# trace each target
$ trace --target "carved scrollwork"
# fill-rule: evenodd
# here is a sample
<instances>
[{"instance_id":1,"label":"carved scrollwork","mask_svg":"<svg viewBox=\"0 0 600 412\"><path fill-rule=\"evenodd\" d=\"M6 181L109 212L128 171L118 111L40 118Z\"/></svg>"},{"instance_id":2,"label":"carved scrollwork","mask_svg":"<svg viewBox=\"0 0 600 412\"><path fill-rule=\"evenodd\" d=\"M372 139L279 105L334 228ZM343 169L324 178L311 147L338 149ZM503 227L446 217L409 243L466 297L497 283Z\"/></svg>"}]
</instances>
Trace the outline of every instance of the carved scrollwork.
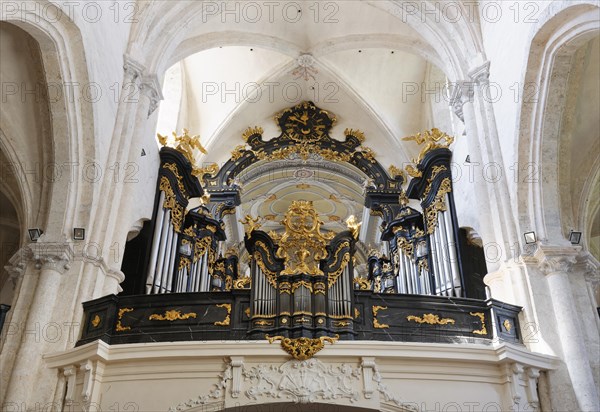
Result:
<instances>
[{"instance_id":1,"label":"carved scrollwork","mask_svg":"<svg viewBox=\"0 0 600 412\"><path fill-rule=\"evenodd\" d=\"M380 323L377 318L378 312L382 310L386 310L387 308L388 307L380 306L374 306L372 307L373 319L373 327L378 329L382 329L389 328L389 325L387 324Z\"/></svg>"},{"instance_id":2,"label":"carved scrollwork","mask_svg":"<svg viewBox=\"0 0 600 412\"><path fill-rule=\"evenodd\" d=\"M289 354L295 359L300 360L304 360L312 358L312 356L324 348L326 342L333 344L339 339L339 335L332 337L325 336L314 339L302 337L293 339L280 336L271 337L267 334L265 337L271 344L276 341L281 341L281 348Z\"/></svg>"},{"instance_id":3,"label":"carved scrollwork","mask_svg":"<svg viewBox=\"0 0 600 412\"><path fill-rule=\"evenodd\" d=\"M232 306L230 303L224 303L222 304L217 304L216 307L225 308L227 312L225 319L222 321L218 321L213 324L216 326L229 326L230 324L230 317Z\"/></svg>"},{"instance_id":4,"label":"carved scrollwork","mask_svg":"<svg viewBox=\"0 0 600 412\"><path fill-rule=\"evenodd\" d=\"M474 316L479 318L481 322L481 329L472 331L473 334L483 335L487 335L487 330L485 322L485 314L482 312L470 312L470 316Z\"/></svg>"},{"instance_id":5,"label":"carved scrollwork","mask_svg":"<svg viewBox=\"0 0 600 412\"><path fill-rule=\"evenodd\" d=\"M444 318L440 319L439 315L435 315L431 313L420 316L409 315L406 319L409 321L413 321L422 324L424 323L434 325L436 324L439 325L455 324L455 320L451 318Z\"/></svg>"},{"instance_id":6,"label":"carved scrollwork","mask_svg":"<svg viewBox=\"0 0 600 412\"><path fill-rule=\"evenodd\" d=\"M181 311L172 309L174 310L168 310L163 314L153 314L149 316L149 320L167 321L184 320L191 318L196 318L197 314L193 312L182 314Z\"/></svg>"},{"instance_id":7,"label":"carved scrollwork","mask_svg":"<svg viewBox=\"0 0 600 412\"><path fill-rule=\"evenodd\" d=\"M115 329L118 332L126 331L127 330L131 330L131 326L123 326L121 321L124 314L128 312L131 312L135 309L131 308L120 308L117 315L117 323Z\"/></svg>"},{"instance_id":8,"label":"carved scrollwork","mask_svg":"<svg viewBox=\"0 0 600 412\"><path fill-rule=\"evenodd\" d=\"M303 404L315 402L319 399L327 400L346 399L353 403L359 399L359 392L354 386L359 383L361 372L359 368L354 368L346 364L338 366L326 365L317 359L311 359L303 361L291 360L280 366L273 365L269 366L261 365L244 369L242 373L245 379L250 381L250 386L245 393L249 399L256 400L260 397L287 398L294 402Z\"/></svg>"}]
</instances>

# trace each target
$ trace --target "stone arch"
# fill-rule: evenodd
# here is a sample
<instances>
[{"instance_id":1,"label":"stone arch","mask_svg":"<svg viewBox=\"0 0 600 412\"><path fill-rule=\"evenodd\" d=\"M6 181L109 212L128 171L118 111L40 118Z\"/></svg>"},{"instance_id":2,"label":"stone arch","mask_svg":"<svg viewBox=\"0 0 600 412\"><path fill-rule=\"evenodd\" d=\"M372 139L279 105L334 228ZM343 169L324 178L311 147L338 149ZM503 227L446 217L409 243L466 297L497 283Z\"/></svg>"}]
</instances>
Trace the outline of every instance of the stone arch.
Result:
<instances>
[{"instance_id":1,"label":"stone arch","mask_svg":"<svg viewBox=\"0 0 600 412\"><path fill-rule=\"evenodd\" d=\"M565 244L567 234L563 227L564 217L561 212L560 190L558 182L558 167L560 124L566 101L564 96L568 86L567 81L572 56L580 47L599 34L600 28L597 3L580 0L580 2L560 2L548 7L545 13L540 16L538 24L533 28L531 46L523 85L532 84L536 85L538 94L536 99L523 102L519 122L519 163L523 165L529 164L537 173L530 181L522 181L517 185L518 217L521 232L535 230L539 240L556 242Z\"/></svg>"},{"instance_id":2,"label":"stone arch","mask_svg":"<svg viewBox=\"0 0 600 412\"><path fill-rule=\"evenodd\" d=\"M81 208L81 204L90 203L93 195L93 186L85 183L81 172L83 160L95 159L95 139L93 115L91 103L80 96L69 98L67 85L89 85L87 67L81 34L76 25L55 6L30 8L24 3L14 3L15 9L5 15L3 20L20 28L34 38L39 44L46 83L56 93L53 99L48 99L51 125L50 135L51 145L51 161L54 165L56 178L49 189L47 204L48 213L45 222L45 238L49 240L59 240L70 239L72 227L87 225L92 212ZM9 152L8 156L11 161L15 155Z\"/></svg>"}]
</instances>

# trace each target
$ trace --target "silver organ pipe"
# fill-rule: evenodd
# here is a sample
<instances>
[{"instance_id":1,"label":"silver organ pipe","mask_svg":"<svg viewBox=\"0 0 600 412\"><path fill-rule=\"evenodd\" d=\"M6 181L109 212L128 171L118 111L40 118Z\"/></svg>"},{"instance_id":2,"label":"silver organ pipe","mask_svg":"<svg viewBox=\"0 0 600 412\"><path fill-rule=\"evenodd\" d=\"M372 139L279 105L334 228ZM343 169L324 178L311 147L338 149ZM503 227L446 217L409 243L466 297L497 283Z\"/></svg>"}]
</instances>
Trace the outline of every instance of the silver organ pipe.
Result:
<instances>
[{"instance_id":1,"label":"silver organ pipe","mask_svg":"<svg viewBox=\"0 0 600 412\"><path fill-rule=\"evenodd\" d=\"M164 275L165 271L168 266L168 261L170 257L169 252L170 252L173 228L171 222L171 213L169 210L167 213L167 218L165 221L165 225L161 239L161 248L158 261L157 263L153 293L160 293L162 283L162 279Z\"/></svg>"},{"instance_id":2,"label":"silver organ pipe","mask_svg":"<svg viewBox=\"0 0 600 412\"><path fill-rule=\"evenodd\" d=\"M259 265L253 259L251 267L252 275L253 305L253 317L271 317L276 314L276 302L277 290L269 281Z\"/></svg>"},{"instance_id":3,"label":"silver organ pipe","mask_svg":"<svg viewBox=\"0 0 600 412\"><path fill-rule=\"evenodd\" d=\"M351 281L353 278L349 264L344 270L343 284L345 293L344 295L345 299L344 298L345 304L345 315L351 316L352 289L351 285Z\"/></svg>"},{"instance_id":4,"label":"silver organ pipe","mask_svg":"<svg viewBox=\"0 0 600 412\"><path fill-rule=\"evenodd\" d=\"M449 244L448 245L449 254L449 258L452 275L455 285L458 290L455 290L457 296L462 296L462 287L461 283L460 272L458 266L457 246L453 237L454 231L451 214L446 211L443 216L444 217L443 222L447 231ZM446 196L446 202L450 202L447 194Z\"/></svg>"},{"instance_id":5,"label":"silver organ pipe","mask_svg":"<svg viewBox=\"0 0 600 412\"><path fill-rule=\"evenodd\" d=\"M454 296L455 292L454 277L452 271L449 252L449 248L452 246L451 241L451 237L447 231L445 223L445 216L448 212L444 211L439 213L438 220L438 225L442 241L440 243L440 247L442 251L444 270L447 277L447 284L449 295Z\"/></svg>"},{"instance_id":6,"label":"silver organ pipe","mask_svg":"<svg viewBox=\"0 0 600 412\"><path fill-rule=\"evenodd\" d=\"M158 206L159 205L161 206L157 214L157 219L155 223L152 245L151 254L147 272L146 293L150 293L154 282L155 271L159 250L161 243L159 242L163 229L163 224L167 210L162 207L164 203L165 197L164 192L160 191Z\"/></svg>"},{"instance_id":7,"label":"silver organ pipe","mask_svg":"<svg viewBox=\"0 0 600 412\"><path fill-rule=\"evenodd\" d=\"M173 275L176 269L175 262L176 264L177 249L178 233L174 231L172 238L172 244L170 254L170 264L167 268L166 276L166 280L163 285L163 293L170 293L172 288Z\"/></svg>"},{"instance_id":8,"label":"silver organ pipe","mask_svg":"<svg viewBox=\"0 0 600 412\"><path fill-rule=\"evenodd\" d=\"M169 233L172 229L170 215L171 211L163 209L163 211L165 214L161 231L160 240L159 246L157 252L158 258L155 267L148 268L154 272L152 287L152 293L157 293L159 288L160 280L162 275L163 265L165 258L167 248L166 244Z\"/></svg>"},{"instance_id":9,"label":"silver organ pipe","mask_svg":"<svg viewBox=\"0 0 600 412\"><path fill-rule=\"evenodd\" d=\"M435 252L434 257L439 276L440 281L439 288L439 294L443 295L447 295L447 275L445 271L445 266L444 268L440 247L439 230L436 228L432 235L433 241L435 245Z\"/></svg>"}]
</instances>

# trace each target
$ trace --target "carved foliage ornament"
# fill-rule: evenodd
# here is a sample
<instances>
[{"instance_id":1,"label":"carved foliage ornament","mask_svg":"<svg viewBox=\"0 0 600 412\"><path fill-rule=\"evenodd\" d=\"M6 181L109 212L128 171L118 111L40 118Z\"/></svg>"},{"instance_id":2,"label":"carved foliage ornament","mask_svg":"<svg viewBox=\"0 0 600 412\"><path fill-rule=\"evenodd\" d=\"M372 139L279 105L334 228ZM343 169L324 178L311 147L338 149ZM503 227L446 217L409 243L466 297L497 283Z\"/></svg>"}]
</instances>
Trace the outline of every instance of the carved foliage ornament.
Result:
<instances>
[{"instance_id":1,"label":"carved foliage ornament","mask_svg":"<svg viewBox=\"0 0 600 412\"><path fill-rule=\"evenodd\" d=\"M304 337L296 338L295 339L278 336L271 337L268 335L264 336L271 344L276 341L281 341L281 348L289 354L295 359L300 360L304 360L312 358L315 354L324 348L326 342L333 344L339 339L339 335L332 337L325 336L313 339Z\"/></svg>"},{"instance_id":2,"label":"carved foliage ornament","mask_svg":"<svg viewBox=\"0 0 600 412\"><path fill-rule=\"evenodd\" d=\"M191 318L196 318L197 314L193 312L182 314L181 311L172 309L174 310L168 310L163 314L153 314L149 316L149 320L167 321L184 320Z\"/></svg>"},{"instance_id":3,"label":"carved foliage ornament","mask_svg":"<svg viewBox=\"0 0 600 412\"><path fill-rule=\"evenodd\" d=\"M422 316L418 316L410 315L405 318L409 321L413 321L422 324L424 323L433 325L437 324L440 325L455 324L455 320L451 318L444 318L440 319L438 315L430 313Z\"/></svg>"},{"instance_id":4,"label":"carved foliage ornament","mask_svg":"<svg viewBox=\"0 0 600 412\"><path fill-rule=\"evenodd\" d=\"M324 275L319 266L319 261L327 257L326 245L328 241L332 239L334 235L333 233L322 233L321 230L323 223L320 219L311 201L293 201L286 214L282 222L285 227L285 232L279 242L279 247L276 254L278 258L283 258L285 267L281 274L284 275L303 274L318 275Z\"/></svg>"},{"instance_id":5,"label":"carved foliage ornament","mask_svg":"<svg viewBox=\"0 0 600 412\"><path fill-rule=\"evenodd\" d=\"M434 201L430 205L425 208L425 216L427 224L427 234L433 234L438 223L438 213L442 212L447 210L446 200L446 195L452 191L450 178L444 178L436 194Z\"/></svg>"},{"instance_id":6,"label":"carved foliage ornament","mask_svg":"<svg viewBox=\"0 0 600 412\"><path fill-rule=\"evenodd\" d=\"M354 389L354 384L359 382L361 372L359 368L354 368L347 364L343 364L339 366L326 365L316 359L301 361L289 361L280 366L270 365L272 366L261 365L245 369L242 373L245 379L251 382L251 386L246 392L246 396L255 401L260 397L287 398L297 403L305 404L321 400L332 400L345 398L355 403L359 398L359 392Z\"/></svg>"},{"instance_id":7,"label":"carved foliage ornament","mask_svg":"<svg viewBox=\"0 0 600 412\"><path fill-rule=\"evenodd\" d=\"M415 141L419 146L423 145L418 157L412 160L415 164L419 164L422 161L426 154L433 150L441 148L447 148L454 142L454 138L436 128L434 128L429 131L427 131L403 138L404 141Z\"/></svg>"},{"instance_id":8,"label":"carved foliage ornament","mask_svg":"<svg viewBox=\"0 0 600 412\"><path fill-rule=\"evenodd\" d=\"M278 402L285 399L302 404L329 400L331 404L339 404L341 400L345 399L352 403L361 399L361 392L367 400L375 389L384 401L393 403L405 411L416 411L415 405L406 403L397 395L397 391L384 384L383 379L374 360L363 359L362 364L357 367L347 364L326 364L314 358L307 360L291 360L280 365L263 364L247 367L239 360L232 359L225 367L224 372L218 375L219 379L207 395L202 395L170 408L169 412L183 411L203 405L220 405L224 408L225 391L231 391L232 397L236 398L242 392L248 400L255 402L268 397ZM241 378L247 383L242 386ZM361 375L365 381L361 384Z\"/></svg>"},{"instance_id":9,"label":"carved foliage ornament","mask_svg":"<svg viewBox=\"0 0 600 412\"><path fill-rule=\"evenodd\" d=\"M270 151L266 151L261 148L253 147L249 149L244 145L238 145L232 153L231 160L236 161L247 153L251 153L259 160L284 160L295 155L306 161L312 155L316 155L326 160L344 162L350 162L354 156L361 156L371 163L376 163L372 149L361 146L365 138L361 131L352 129L345 129L345 135L354 137L358 141L359 147L354 144L333 144L332 148L321 146L326 141L326 146L332 143L332 139L327 135L336 121L335 115L317 107L311 102L305 101L291 108L286 109L275 116L275 120L282 131L281 142L281 148ZM262 136L263 128L256 126L247 128L242 135L243 140L251 144L255 143L250 138Z\"/></svg>"}]
</instances>

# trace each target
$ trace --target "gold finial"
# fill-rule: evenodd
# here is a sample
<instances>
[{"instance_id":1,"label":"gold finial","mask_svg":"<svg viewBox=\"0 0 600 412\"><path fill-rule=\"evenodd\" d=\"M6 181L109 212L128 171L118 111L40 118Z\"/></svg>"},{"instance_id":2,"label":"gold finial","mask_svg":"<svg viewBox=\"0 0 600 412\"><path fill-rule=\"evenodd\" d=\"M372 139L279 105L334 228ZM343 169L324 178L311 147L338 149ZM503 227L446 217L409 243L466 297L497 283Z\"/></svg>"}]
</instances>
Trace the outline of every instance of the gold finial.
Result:
<instances>
[{"instance_id":1,"label":"gold finial","mask_svg":"<svg viewBox=\"0 0 600 412\"><path fill-rule=\"evenodd\" d=\"M238 221L241 223L245 226L245 231L249 239L251 236L252 231L256 230L256 229L260 228L261 224L259 222L259 217L253 218L252 217L252 216L248 214L244 218L244 219Z\"/></svg>"},{"instance_id":2,"label":"gold finial","mask_svg":"<svg viewBox=\"0 0 600 412\"><path fill-rule=\"evenodd\" d=\"M405 176L404 171L403 171L394 165L391 165L388 170L389 173L391 178L394 179L398 177L402 177L404 180Z\"/></svg>"},{"instance_id":3,"label":"gold finial","mask_svg":"<svg viewBox=\"0 0 600 412\"><path fill-rule=\"evenodd\" d=\"M166 136L164 136L159 133L157 133L157 137L159 141L159 142L163 147L167 145L168 141L168 137Z\"/></svg>"},{"instance_id":4,"label":"gold finial","mask_svg":"<svg viewBox=\"0 0 600 412\"><path fill-rule=\"evenodd\" d=\"M432 150L440 148L447 148L454 142L454 138L436 128L434 128L429 131L427 131L403 138L404 141L415 141L419 145L425 144L419 154L418 158L412 160L415 164L419 164L423 159L426 154Z\"/></svg>"},{"instance_id":5,"label":"gold finial","mask_svg":"<svg viewBox=\"0 0 600 412\"><path fill-rule=\"evenodd\" d=\"M409 205L409 200L407 196L405 191L404 192L403 190L399 196L399 203L403 208Z\"/></svg>"},{"instance_id":6,"label":"gold finial","mask_svg":"<svg viewBox=\"0 0 600 412\"><path fill-rule=\"evenodd\" d=\"M208 193L206 191L202 197L200 197L200 201L201 205L208 205L210 202L210 194Z\"/></svg>"},{"instance_id":7,"label":"gold finial","mask_svg":"<svg viewBox=\"0 0 600 412\"><path fill-rule=\"evenodd\" d=\"M261 135L262 135L264 131L262 127L258 126L254 126L256 127L249 127L243 132L242 137L244 141L246 141L252 136L256 134Z\"/></svg>"},{"instance_id":8,"label":"gold finial","mask_svg":"<svg viewBox=\"0 0 600 412\"><path fill-rule=\"evenodd\" d=\"M194 149L198 149L202 154L207 154L207 152L200 142L200 138L198 135L190 136L189 134L189 130L184 128L181 135L178 136L176 132L172 132L173 138L173 146L178 151L183 154L190 164L194 165L195 161L194 155L193 153ZM168 137L157 133L157 137L161 146L169 146Z\"/></svg>"},{"instance_id":9,"label":"gold finial","mask_svg":"<svg viewBox=\"0 0 600 412\"><path fill-rule=\"evenodd\" d=\"M217 163L210 163L203 167L201 168L193 167L192 171L192 175L196 176L199 179L203 178L206 174L207 174L213 177L219 172L219 167Z\"/></svg>"},{"instance_id":10,"label":"gold finial","mask_svg":"<svg viewBox=\"0 0 600 412\"><path fill-rule=\"evenodd\" d=\"M354 238L357 239L359 234L360 228L362 224L362 222L358 222L355 217L354 215L350 215L345 222L347 226L351 231Z\"/></svg>"},{"instance_id":11,"label":"gold finial","mask_svg":"<svg viewBox=\"0 0 600 412\"><path fill-rule=\"evenodd\" d=\"M362 144L365 140L365 136L363 132L357 129L356 130L348 128L344 130L344 135L347 136L352 136L356 138Z\"/></svg>"}]
</instances>

